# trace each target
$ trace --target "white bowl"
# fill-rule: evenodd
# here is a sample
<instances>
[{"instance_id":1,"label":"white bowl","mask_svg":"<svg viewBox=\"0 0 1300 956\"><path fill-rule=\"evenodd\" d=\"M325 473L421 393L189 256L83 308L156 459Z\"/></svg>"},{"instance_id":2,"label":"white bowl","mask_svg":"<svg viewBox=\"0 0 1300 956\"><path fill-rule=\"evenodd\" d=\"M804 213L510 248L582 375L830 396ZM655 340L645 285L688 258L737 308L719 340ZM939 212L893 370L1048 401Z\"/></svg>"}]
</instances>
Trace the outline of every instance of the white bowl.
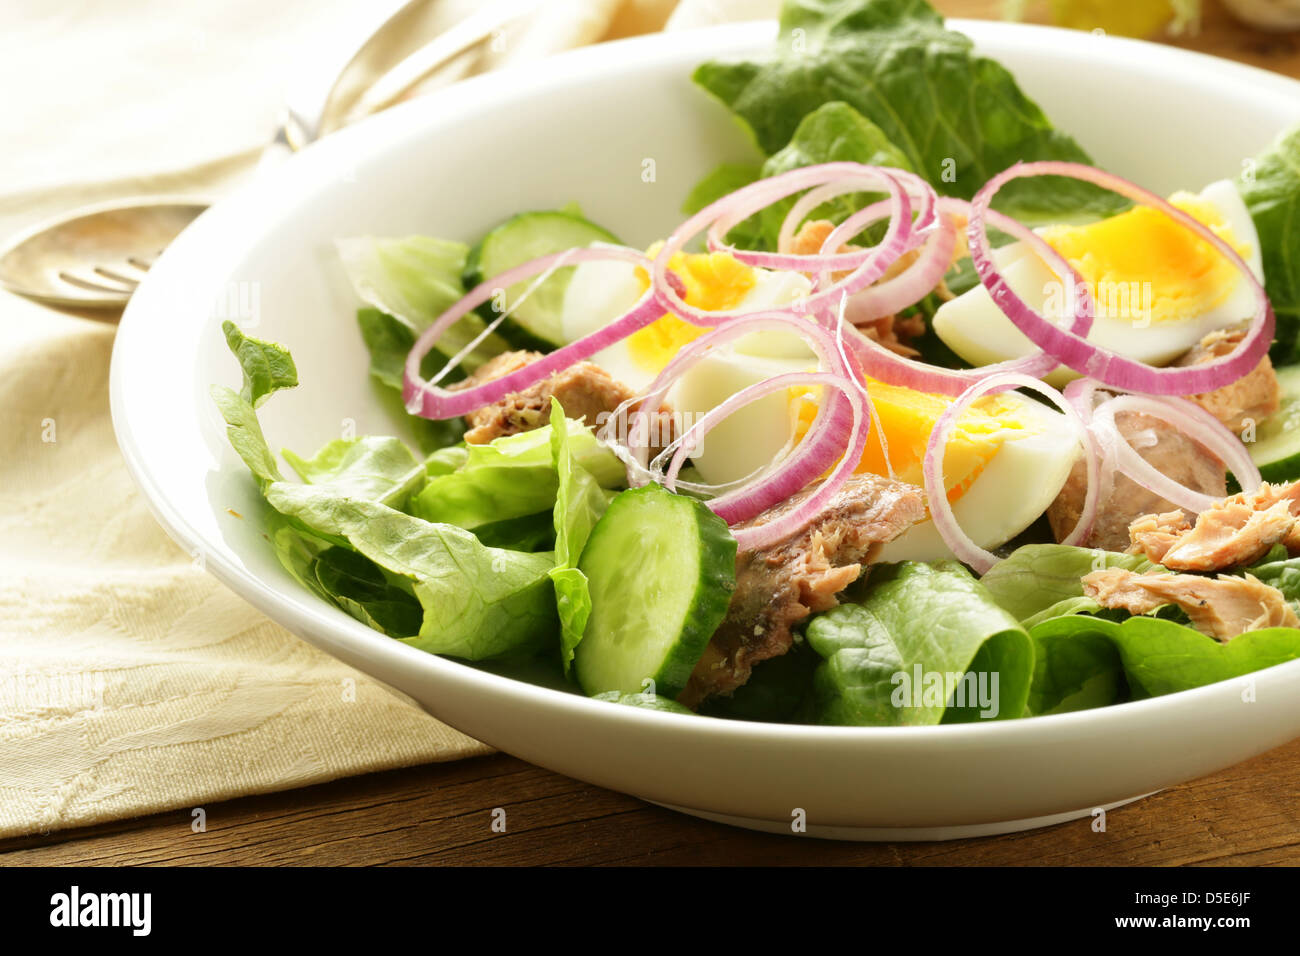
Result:
<instances>
[{"instance_id":1,"label":"white bowl","mask_svg":"<svg viewBox=\"0 0 1300 956\"><path fill-rule=\"evenodd\" d=\"M764 54L775 30L769 22L633 40L578 51L537 66L475 79L336 133L198 220L164 255L131 302L116 340L111 385L113 418L124 457L160 522L225 584L304 639L407 693L441 720L511 754L574 777L717 819L788 833L796 809L805 811L810 834L858 838L929 839L1012 830L1078 816L1221 768L1300 736L1300 660L1253 674L1253 703L1244 679L1104 709L1024 720L921 728L852 728L770 725L681 716L610 705L429 655L378 634L305 591L283 571L261 534L262 504L244 467L229 447L207 390L212 382L235 383L238 372L218 329L224 316L292 348L303 385L268 402L262 417L271 445L309 452L344 429L391 434L395 427L370 386L351 294L333 254L333 239L347 235L421 233L470 239L514 212L579 200L588 215L641 246L671 231L690 185L721 160L749 158L751 147L724 109L690 82L692 67L708 58ZM1056 122L1077 137L1100 163L1165 193L1230 175L1300 114L1300 84L1257 70L1163 47L1060 30L993 23L955 22L987 54L1007 65ZM656 180L642 181L646 159L655 160Z\"/></svg>"}]
</instances>

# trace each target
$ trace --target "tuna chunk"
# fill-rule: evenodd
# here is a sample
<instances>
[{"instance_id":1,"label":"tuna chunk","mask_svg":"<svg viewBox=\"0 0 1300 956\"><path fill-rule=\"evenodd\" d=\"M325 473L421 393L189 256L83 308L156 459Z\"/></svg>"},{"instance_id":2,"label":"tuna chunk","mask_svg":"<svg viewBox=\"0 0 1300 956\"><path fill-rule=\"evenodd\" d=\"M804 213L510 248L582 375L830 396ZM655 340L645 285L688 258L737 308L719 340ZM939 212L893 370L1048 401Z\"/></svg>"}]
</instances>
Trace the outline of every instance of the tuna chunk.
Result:
<instances>
[{"instance_id":1,"label":"tuna chunk","mask_svg":"<svg viewBox=\"0 0 1300 956\"><path fill-rule=\"evenodd\" d=\"M1238 431L1248 422L1258 422L1277 413L1280 408L1280 389L1270 360L1266 354L1254 369L1238 380L1212 392L1190 396L1189 400L1203 408L1231 430ZM1196 365L1228 354L1244 339L1245 329L1213 331L1174 364L1181 366Z\"/></svg>"},{"instance_id":2,"label":"tuna chunk","mask_svg":"<svg viewBox=\"0 0 1300 956\"><path fill-rule=\"evenodd\" d=\"M485 444L499 437L530 431L549 423L551 397L558 398L568 418L583 420L590 428L602 424L606 416L635 395L630 388L612 377L597 365L589 362L579 362L497 402L478 409L466 416L469 429L465 435L466 443ZM540 352L514 351L495 356L463 381L449 388L456 390L474 386L502 377L526 366L541 357ZM671 442L672 428L671 417L664 408L649 436L655 446Z\"/></svg>"},{"instance_id":3,"label":"tuna chunk","mask_svg":"<svg viewBox=\"0 0 1300 956\"><path fill-rule=\"evenodd\" d=\"M708 696L731 693L749 679L754 664L786 653L793 644L793 627L815 612L827 610L838 603L837 595L855 581L883 546L925 516L924 495L919 487L873 475L853 475L820 515L791 537L768 547L737 554L737 584L725 621L714 635L679 700L693 708ZM749 526L763 523L791 510L813 492L815 484L752 520Z\"/></svg>"},{"instance_id":4,"label":"tuna chunk","mask_svg":"<svg viewBox=\"0 0 1300 956\"><path fill-rule=\"evenodd\" d=\"M925 333L925 320L919 313L904 317L888 315L856 327L860 332L894 352L905 357L917 357L920 353L908 343ZM826 239L836 226L828 220L810 220L803 225L794 238L792 250L795 255L814 255L819 253ZM919 253L915 250L906 254L890 266L880 280L883 281L902 271L914 261ZM861 248L847 243L839 251L850 251ZM834 275L836 279L846 274L842 272Z\"/></svg>"},{"instance_id":5,"label":"tuna chunk","mask_svg":"<svg viewBox=\"0 0 1300 956\"><path fill-rule=\"evenodd\" d=\"M1185 574L1139 573L1117 568L1094 571L1082 578L1085 594L1104 607L1122 609L1134 614L1146 614L1165 604L1175 604L1184 610L1195 628L1218 641L1225 642L1245 632L1270 627L1300 627L1300 619L1280 591L1249 575L1238 577L1223 575L1213 578Z\"/></svg>"},{"instance_id":6,"label":"tuna chunk","mask_svg":"<svg viewBox=\"0 0 1300 956\"><path fill-rule=\"evenodd\" d=\"M1153 562L1160 563L1165 555L1192 525L1182 510L1159 514L1149 514L1136 519L1129 525L1129 532L1132 543L1130 553L1143 553Z\"/></svg>"},{"instance_id":7,"label":"tuna chunk","mask_svg":"<svg viewBox=\"0 0 1300 956\"><path fill-rule=\"evenodd\" d=\"M1199 515L1194 525L1187 522L1181 511L1163 515L1148 515L1138 519L1130 526L1131 553L1140 553L1172 570L1207 572L1249 565L1260 559L1276 544L1300 544L1296 515L1300 512L1300 482L1274 486L1266 483L1254 493L1241 493L1225 498Z\"/></svg>"},{"instance_id":8,"label":"tuna chunk","mask_svg":"<svg viewBox=\"0 0 1300 956\"><path fill-rule=\"evenodd\" d=\"M1222 497L1226 491L1226 472L1222 463L1199 443L1161 421L1139 413L1121 412L1114 417L1120 433L1138 454L1159 471L1187 487L1213 497ZM1115 473L1109 487L1102 489L1096 521L1085 546L1123 552L1130 544L1129 526L1134 520L1146 515L1167 513L1176 510L1172 504L1122 474ZM1076 463L1060 493L1047 512L1054 536L1059 542L1072 530L1081 512L1087 489L1086 467L1081 459Z\"/></svg>"}]
</instances>

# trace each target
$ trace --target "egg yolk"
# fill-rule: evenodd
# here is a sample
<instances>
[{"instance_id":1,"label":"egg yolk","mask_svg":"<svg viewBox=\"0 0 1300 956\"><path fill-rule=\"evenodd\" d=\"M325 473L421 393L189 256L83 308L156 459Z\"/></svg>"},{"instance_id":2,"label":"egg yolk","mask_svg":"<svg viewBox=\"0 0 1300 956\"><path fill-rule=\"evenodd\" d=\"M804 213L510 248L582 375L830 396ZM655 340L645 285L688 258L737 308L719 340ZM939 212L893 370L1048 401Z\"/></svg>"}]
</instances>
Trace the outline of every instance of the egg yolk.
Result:
<instances>
[{"instance_id":1,"label":"egg yolk","mask_svg":"<svg viewBox=\"0 0 1300 956\"><path fill-rule=\"evenodd\" d=\"M937 420L953 402L948 396L925 393L868 379L867 386L876 414L857 471L888 476L891 468L895 478L919 486L925 484L922 469L927 444ZM976 400L959 418L947 438L943 462L944 485L950 502L955 502L965 493L1007 440L1023 437L1031 431L1018 415L1019 405L1006 396L994 395ZM796 441L803 439L817 412L813 389L792 389ZM882 431L888 448L888 466L880 437Z\"/></svg>"},{"instance_id":2,"label":"egg yolk","mask_svg":"<svg viewBox=\"0 0 1300 956\"><path fill-rule=\"evenodd\" d=\"M1112 318L1158 322L1194 318L1224 301L1239 280L1238 270L1206 241L1160 211L1149 207L1136 207L1122 214L1083 226L1052 225L1041 230L1041 236L1076 268L1096 300L1097 315ZM1190 193L1176 193L1169 202L1203 223L1244 258L1251 250L1237 242L1215 206Z\"/></svg>"},{"instance_id":3,"label":"egg yolk","mask_svg":"<svg viewBox=\"0 0 1300 956\"><path fill-rule=\"evenodd\" d=\"M691 306L708 311L720 311L737 308L756 284L754 269L740 262L728 253L678 253L670 258L668 265L681 279L685 287L684 301ZM673 358L682 347L710 330L685 321L675 316L667 314L627 338L628 353L639 366L650 372L658 372ZM649 277L643 269L637 269L643 291L649 287ZM646 251L652 259L663 245L659 242Z\"/></svg>"}]
</instances>

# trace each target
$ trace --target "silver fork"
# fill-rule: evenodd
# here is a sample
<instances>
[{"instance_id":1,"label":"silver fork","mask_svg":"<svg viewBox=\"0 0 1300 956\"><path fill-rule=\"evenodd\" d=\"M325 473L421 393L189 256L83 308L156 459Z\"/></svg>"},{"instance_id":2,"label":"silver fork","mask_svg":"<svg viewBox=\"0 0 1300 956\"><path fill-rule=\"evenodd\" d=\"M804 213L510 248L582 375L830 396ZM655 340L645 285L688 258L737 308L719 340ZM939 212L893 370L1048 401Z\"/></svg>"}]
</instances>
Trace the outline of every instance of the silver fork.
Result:
<instances>
[{"instance_id":1,"label":"silver fork","mask_svg":"<svg viewBox=\"0 0 1300 956\"><path fill-rule=\"evenodd\" d=\"M125 305L159 255L212 201L206 197L150 196L85 207L37 225L12 238L0 252L0 288L50 304L93 309L118 309ZM361 29L344 31L338 49L328 50L291 90L275 134L259 164L259 170L273 166L319 137L324 119L342 76L375 39L390 30L407 9L424 0L391 1L367 5L366 22ZM440 66L486 42L509 23L538 6L538 0L501 0L487 5L437 37L373 83L361 104L372 111L389 106Z\"/></svg>"}]
</instances>

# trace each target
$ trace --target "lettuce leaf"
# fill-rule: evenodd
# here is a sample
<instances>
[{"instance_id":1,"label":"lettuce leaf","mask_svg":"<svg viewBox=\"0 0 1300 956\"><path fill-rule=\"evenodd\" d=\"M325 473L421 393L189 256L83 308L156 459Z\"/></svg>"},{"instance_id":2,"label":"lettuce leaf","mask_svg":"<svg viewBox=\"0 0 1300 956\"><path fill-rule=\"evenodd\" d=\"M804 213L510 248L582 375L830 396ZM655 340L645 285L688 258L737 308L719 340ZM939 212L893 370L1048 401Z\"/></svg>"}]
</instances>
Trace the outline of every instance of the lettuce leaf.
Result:
<instances>
[{"instance_id":1,"label":"lettuce leaf","mask_svg":"<svg viewBox=\"0 0 1300 956\"><path fill-rule=\"evenodd\" d=\"M370 560L385 573L408 581L424 613L418 634L403 640L426 651L475 661L534 653L554 637L556 624L555 600L548 574L554 563L553 554L510 551L484 546L472 533L449 525L428 522L375 502L337 496L324 487L276 481L267 488L266 497L272 507L321 538L342 543Z\"/></svg>"},{"instance_id":2,"label":"lettuce leaf","mask_svg":"<svg viewBox=\"0 0 1300 956\"><path fill-rule=\"evenodd\" d=\"M470 249L462 243L419 235L397 238L362 236L336 240L336 247L344 269L358 296L367 304L397 320L411 332L418 334L464 295L462 276ZM486 327L482 319L473 312L457 322L440 337L434 349L446 356L454 355L467 346ZM506 341L492 333L464 359L463 366L472 371L492 356L508 348ZM363 334L374 335L376 323L370 320L361 320ZM385 331L390 337L394 330L390 324ZM376 352L369 336L366 343Z\"/></svg>"},{"instance_id":3,"label":"lettuce leaf","mask_svg":"<svg viewBox=\"0 0 1300 956\"><path fill-rule=\"evenodd\" d=\"M694 716L693 712L674 700L656 694L640 693L629 694L618 691L610 691L595 695L592 699L664 712L684 714Z\"/></svg>"},{"instance_id":4,"label":"lettuce leaf","mask_svg":"<svg viewBox=\"0 0 1300 956\"><path fill-rule=\"evenodd\" d=\"M969 199L991 176L1020 161L1053 159L1089 163L1089 156L1072 138L1052 126L1039 107L1022 92L1009 72L993 61L975 55L968 37L944 28L943 19L925 0L790 0L783 7L776 57L762 62L705 62L695 73L695 81L732 109L745 122L763 153L774 155L790 142L803 118L828 102L843 101L875 125L909 160L912 168L943 193ZM1030 223L1106 216L1125 208L1126 201L1088 184L1057 177L1039 177L1009 183L994 202L1000 209Z\"/></svg>"},{"instance_id":5,"label":"lettuce leaf","mask_svg":"<svg viewBox=\"0 0 1300 956\"><path fill-rule=\"evenodd\" d=\"M553 398L550 423L552 459L557 478L557 490L553 514L555 534L555 567L549 572L555 589L561 628L561 661L564 673L568 674L576 648L582 639L592 607L587 578L577 565L591 531L605 510L609 500L603 487L576 459L571 449L574 433L569 427L559 401Z\"/></svg>"},{"instance_id":6,"label":"lettuce leaf","mask_svg":"<svg viewBox=\"0 0 1300 956\"><path fill-rule=\"evenodd\" d=\"M310 459L303 459L287 449L281 453L305 483L326 486L332 494L342 497L353 497L376 501L401 510L412 493L422 487L426 479L425 467L400 439L386 436L368 436L352 439L335 439L325 445Z\"/></svg>"},{"instance_id":7,"label":"lettuce leaf","mask_svg":"<svg viewBox=\"0 0 1300 956\"><path fill-rule=\"evenodd\" d=\"M284 453L306 484L285 481L260 427L253 402L295 382L297 377L266 369L293 369L287 352L278 346L227 333L227 339L245 371L245 392L215 386L212 394L227 422L231 443L249 467L273 512L267 516L267 535L284 567L303 584L377 630L431 652L475 660L528 656L555 638L558 619L549 571L556 565L551 551L532 553L491 547L461 528L429 522L397 510L437 471L468 459L468 453L449 449L434 462L420 461L399 439L379 436L329 442L310 458Z\"/></svg>"},{"instance_id":8,"label":"lettuce leaf","mask_svg":"<svg viewBox=\"0 0 1300 956\"><path fill-rule=\"evenodd\" d=\"M1080 578L1093 571L1114 567L1140 572L1162 569L1142 556L1052 544L1023 545L981 577L981 584L999 605L1019 621L1028 625L1040 618L1100 610L1099 606L1085 597Z\"/></svg>"},{"instance_id":9,"label":"lettuce leaf","mask_svg":"<svg viewBox=\"0 0 1300 956\"><path fill-rule=\"evenodd\" d=\"M296 366L288 350L282 346L247 336L229 319L222 323L222 330L230 349L239 362L243 378L243 384L239 396L256 410L273 392L285 388L297 387L298 382Z\"/></svg>"},{"instance_id":10,"label":"lettuce leaf","mask_svg":"<svg viewBox=\"0 0 1300 956\"><path fill-rule=\"evenodd\" d=\"M1238 187L1254 221L1261 247L1266 289L1277 318L1277 332L1269 354L1276 365L1285 365L1300 362L1300 125L1282 135L1251 164L1238 182Z\"/></svg>"},{"instance_id":11,"label":"lettuce leaf","mask_svg":"<svg viewBox=\"0 0 1300 956\"><path fill-rule=\"evenodd\" d=\"M1025 711L1034 663L1033 643L1024 629L963 566L953 560L927 564L912 562L874 567L864 588L851 595L853 600L816 617L807 627L806 640L823 660L813 677L814 710L819 723L855 725L923 725L979 719L981 713L999 719L1019 718ZM990 706L980 707L968 685L964 706L957 708L953 688L945 682L942 694L925 693L932 679L951 681L969 673L987 694Z\"/></svg>"},{"instance_id":12,"label":"lettuce leaf","mask_svg":"<svg viewBox=\"0 0 1300 956\"><path fill-rule=\"evenodd\" d=\"M758 178L765 178L799 168L828 162L849 161L912 170L911 162L905 154L891 143L879 128L846 103L835 101L822 106L802 118L789 143L758 168L725 164L717 168L695 187L687 201L686 211L690 213ZM744 248L776 250L781 224L796 199L792 197L772 205L734 227L727 235L730 241ZM855 193L835 198L812 211L810 218L839 222L876 197Z\"/></svg>"},{"instance_id":13,"label":"lettuce leaf","mask_svg":"<svg viewBox=\"0 0 1300 956\"><path fill-rule=\"evenodd\" d=\"M549 426L497 439L488 444L464 446L453 454L463 457L462 463L452 471L431 477L424 489L412 499L410 511L425 520L453 524L473 531L483 525L554 509L559 482L551 448L552 430ZM615 455L580 422L569 421L567 446L579 465L604 487L620 487L626 482L625 468ZM453 452L449 449L445 460L439 452L439 461L449 460Z\"/></svg>"},{"instance_id":14,"label":"lettuce leaf","mask_svg":"<svg viewBox=\"0 0 1300 956\"><path fill-rule=\"evenodd\" d=\"M1030 630L1039 656L1030 708L1033 714L1111 704L1122 697L1117 679L1121 671L1133 699L1172 693L1242 676L1252 672L1300 657L1300 629L1274 628L1246 632L1223 644L1183 624L1150 616L1135 616L1120 622L1080 614L1042 621ZM1116 688L1108 694L1103 690L1108 686Z\"/></svg>"}]
</instances>

